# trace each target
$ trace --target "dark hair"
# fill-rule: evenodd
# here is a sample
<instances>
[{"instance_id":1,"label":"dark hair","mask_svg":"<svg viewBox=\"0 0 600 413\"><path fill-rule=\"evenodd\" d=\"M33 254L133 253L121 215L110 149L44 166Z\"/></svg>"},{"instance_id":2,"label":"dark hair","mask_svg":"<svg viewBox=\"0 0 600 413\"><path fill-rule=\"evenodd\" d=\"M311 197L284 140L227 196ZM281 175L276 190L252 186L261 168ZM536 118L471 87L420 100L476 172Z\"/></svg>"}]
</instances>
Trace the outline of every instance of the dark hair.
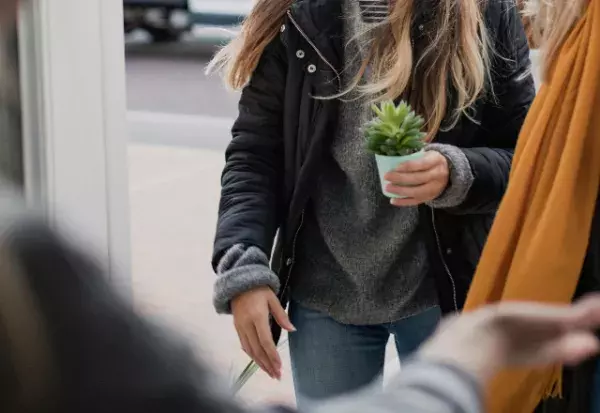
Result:
<instances>
[{"instance_id":1,"label":"dark hair","mask_svg":"<svg viewBox=\"0 0 600 413\"><path fill-rule=\"evenodd\" d=\"M0 278L5 285L8 279L16 280L25 291L23 295L33 298L29 316L19 312L14 299L12 309L6 305L0 306L1 320L19 320L22 324L33 320L37 327L43 327L40 337L45 338L46 373L45 378L49 380L43 403L27 404L20 398L31 390L23 387L31 380L22 381L13 373L20 370L36 375L32 365L24 369L22 364L37 358L32 352L29 357L17 357L11 342L23 341L23 333L27 328L0 335L0 347L3 357L0 362L0 377L4 384L3 391L11 390L12 397L0 399L1 412L120 413L194 413L236 413L242 411L229 396L214 387L215 379L206 367L196 361L192 352L187 346L180 344L166 331L137 314L129 302L118 295L106 279L100 265L87 255L75 249L63 238L41 221L28 221L12 226L0 243Z\"/></svg>"}]
</instances>

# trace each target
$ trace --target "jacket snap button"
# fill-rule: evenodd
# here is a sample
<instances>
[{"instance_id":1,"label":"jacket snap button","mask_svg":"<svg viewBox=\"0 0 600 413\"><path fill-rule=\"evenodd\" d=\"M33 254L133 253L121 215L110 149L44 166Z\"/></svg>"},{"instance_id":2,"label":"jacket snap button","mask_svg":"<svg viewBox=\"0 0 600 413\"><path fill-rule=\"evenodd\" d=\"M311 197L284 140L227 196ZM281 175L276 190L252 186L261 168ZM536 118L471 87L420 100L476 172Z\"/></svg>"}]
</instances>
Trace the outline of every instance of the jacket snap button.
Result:
<instances>
[{"instance_id":1,"label":"jacket snap button","mask_svg":"<svg viewBox=\"0 0 600 413\"><path fill-rule=\"evenodd\" d=\"M316 66L313 64L309 64L311 65L308 65L307 69L309 73L315 73L316 71Z\"/></svg>"},{"instance_id":2,"label":"jacket snap button","mask_svg":"<svg viewBox=\"0 0 600 413\"><path fill-rule=\"evenodd\" d=\"M286 264L288 267L292 265L293 261L292 258L288 258L286 262Z\"/></svg>"},{"instance_id":3,"label":"jacket snap button","mask_svg":"<svg viewBox=\"0 0 600 413\"><path fill-rule=\"evenodd\" d=\"M305 57L305 52L302 50L298 50L296 53L297 58L301 59Z\"/></svg>"},{"instance_id":4,"label":"jacket snap button","mask_svg":"<svg viewBox=\"0 0 600 413\"><path fill-rule=\"evenodd\" d=\"M424 30L424 25L422 24L421 23L418 27L419 30L422 31Z\"/></svg>"},{"instance_id":5,"label":"jacket snap button","mask_svg":"<svg viewBox=\"0 0 600 413\"><path fill-rule=\"evenodd\" d=\"M451 255L453 252L454 251L450 248L449 247L446 251L447 256L448 255Z\"/></svg>"},{"instance_id":6,"label":"jacket snap button","mask_svg":"<svg viewBox=\"0 0 600 413\"><path fill-rule=\"evenodd\" d=\"M284 32L286 29L286 28L285 24L281 26L280 31L280 32Z\"/></svg>"}]
</instances>

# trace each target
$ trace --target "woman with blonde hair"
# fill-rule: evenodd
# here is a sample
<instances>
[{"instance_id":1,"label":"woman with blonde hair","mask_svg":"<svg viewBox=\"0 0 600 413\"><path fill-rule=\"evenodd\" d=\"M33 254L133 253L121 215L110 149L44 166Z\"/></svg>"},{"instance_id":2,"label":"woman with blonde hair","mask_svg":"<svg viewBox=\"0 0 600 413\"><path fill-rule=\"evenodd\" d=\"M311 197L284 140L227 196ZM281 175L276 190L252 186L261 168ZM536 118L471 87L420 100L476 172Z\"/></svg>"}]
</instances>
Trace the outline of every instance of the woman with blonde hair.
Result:
<instances>
[{"instance_id":1,"label":"woman with blonde hair","mask_svg":"<svg viewBox=\"0 0 600 413\"><path fill-rule=\"evenodd\" d=\"M242 27L240 35L216 56L209 69L224 69L227 85L242 91L233 138L227 150L213 260L217 277L214 300L218 313L232 313L242 347L272 378L281 378L281 361L275 345L283 328L289 332L293 375L299 400L320 399L346 393L373 382L382 373L387 342L393 334L401 360L411 353L436 327L441 313L460 311L497 208L505 190L517 136L534 95L527 40L513 0L394 0L258 0ZM389 201L381 192L374 158L364 150L361 126L370 119L370 102L406 99L425 119L429 144L424 158L406 164L386 177L389 192L406 198ZM289 301L289 318L284 311Z\"/></svg>"},{"instance_id":2,"label":"woman with blonde hair","mask_svg":"<svg viewBox=\"0 0 600 413\"><path fill-rule=\"evenodd\" d=\"M465 308L471 310L492 302L523 300L566 305L582 295L600 289L600 204L598 200L600 181L600 120L598 113L600 102L600 0L533 0L526 3L526 17L530 18L532 39L539 46L542 59L542 86L525 122L516 151L509 184L472 285ZM537 407L539 413L600 413L600 380L597 360L574 369L557 366L545 369L508 371L498 376L489 390L489 413L530 413Z\"/></svg>"}]
</instances>

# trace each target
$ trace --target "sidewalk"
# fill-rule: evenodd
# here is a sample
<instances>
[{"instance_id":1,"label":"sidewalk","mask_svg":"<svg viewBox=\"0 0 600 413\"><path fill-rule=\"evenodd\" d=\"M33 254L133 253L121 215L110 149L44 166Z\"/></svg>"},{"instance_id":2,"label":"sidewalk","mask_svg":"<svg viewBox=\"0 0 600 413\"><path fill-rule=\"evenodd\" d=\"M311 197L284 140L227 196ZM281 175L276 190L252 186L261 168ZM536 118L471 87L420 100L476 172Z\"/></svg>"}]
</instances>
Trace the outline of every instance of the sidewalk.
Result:
<instances>
[{"instance_id":1,"label":"sidewalk","mask_svg":"<svg viewBox=\"0 0 600 413\"><path fill-rule=\"evenodd\" d=\"M137 305L147 313L163 320L191 343L199 356L211 363L223 380L228 380L243 369L248 360L241 350L230 317L218 317L212 308L211 299L214 276L210 266L210 260L219 192L219 177L222 166L222 155L218 152L161 146L131 144L129 148L134 295ZM287 368L281 383L272 381L262 373L257 374L244 390L242 396L249 401L277 400L290 403L293 399L290 374ZM285 366L290 366L286 355Z\"/></svg>"}]
</instances>

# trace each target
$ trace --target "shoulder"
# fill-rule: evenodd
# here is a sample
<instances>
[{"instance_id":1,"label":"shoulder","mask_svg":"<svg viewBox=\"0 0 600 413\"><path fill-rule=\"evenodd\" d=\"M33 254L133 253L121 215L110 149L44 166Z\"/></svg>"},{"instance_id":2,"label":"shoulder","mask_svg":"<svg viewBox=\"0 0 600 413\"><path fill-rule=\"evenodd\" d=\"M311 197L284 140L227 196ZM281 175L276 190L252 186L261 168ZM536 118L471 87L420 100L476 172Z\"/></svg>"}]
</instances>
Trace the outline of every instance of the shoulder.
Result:
<instances>
[{"instance_id":1,"label":"shoulder","mask_svg":"<svg viewBox=\"0 0 600 413\"><path fill-rule=\"evenodd\" d=\"M520 19L520 13L515 0L486 0L484 3L486 22L489 28L497 34L501 34L507 27L514 26Z\"/></svg>"},{"instance_id":2,"label":"shoulder","mask_svg":"<svg viewBox=\"0 0 600 413\"><path fill-rule=\"evenodd\" d=\"M493 18L500 19L507 16L511 12L518 12L517 0L485 0L482 4L486 11L486 14Z\"/></svg>"},{"instance_id":3,"label":"shoulder","mask_svg":"<svg viewBox=\"0 0 600 413\"><path fill-rule=\"evenodd\" d=\"M486 5L485 18L489 37L496 52L514 59L518 55L523 55L529 53L528 43L524 28L521 14L519 9L515 0L487 0Z\"/></svg>"},{"instance_id":4,"label":"shoulder","mask_svg":"<svg viewBox=\"0 0 600 413\"><path fill-rule=\"evenodd\" d=\"M329 34L333 34L340 28L339 24L343 19L343 8L344 0L294 0L289 10L289 15L307 31L317 33L325 32Z\"/></svg>"},{"instance_id":5,"label":"shoulder","mask_svg":"<svg viewBox=\"0 0 600 413\"><path fill-rule=\"evenodd\" d=\"M314 12L319 12L330 16L332 15L328 13L333 13L337 11L342 9L342 6L345 0L293 0L291 4L291 10L298 10L302 9L306 10L310 10Z\"/></svg>"}]
</instances>

